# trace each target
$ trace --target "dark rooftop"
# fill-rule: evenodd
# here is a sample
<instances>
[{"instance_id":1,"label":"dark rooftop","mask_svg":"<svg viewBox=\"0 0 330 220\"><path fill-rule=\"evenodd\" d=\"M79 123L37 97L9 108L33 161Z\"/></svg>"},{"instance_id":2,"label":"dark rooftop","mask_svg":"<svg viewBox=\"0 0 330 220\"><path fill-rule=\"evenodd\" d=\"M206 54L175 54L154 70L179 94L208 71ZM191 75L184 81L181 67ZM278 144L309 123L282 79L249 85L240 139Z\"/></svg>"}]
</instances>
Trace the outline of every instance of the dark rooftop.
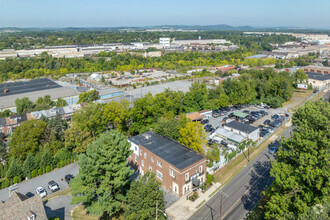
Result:
<instances>
[{"instance_id":1,"label":"dark rooftop","mask_svg":"<svg viewBox=\"0 0 330 220\"><path fill-rule=\"evenodd\" d=\"M0 84L0 97L3 96L8 96L12 95L25 93L43 90L58 88L62 87L53 81L47 78L40 78L42 79L37 79L33 80L16 82L10 83L6 83ZM7 89L10 91L6 92L3 91Z\"/></svg>"},{"instance_id":2,"label":"dark rooftop","mask_svg":"<svg viewBox=\"0 0 330 220\"><path fill-rule=\"evenodd\" d=\"M318 73L306 72L306 75L307 73L309 79L313 79L322 81L329 80L330 80L330 74L325 74L323 75L322 73Z\"/></svg>"},{"instance_id":3,"label":"dark rooftop","mask_svg":"<svg viewBox=\"0 0 330 220\"><path fill-rule=\"evenodd\" d=\"M246 133L251 133L256 130L258 129L258 128L247 124L235 121L232 121L224 125L226 126Z\"/></svg>"},{"instance_id":4,"label":"dark rooftop","mask_svg":"<svg viewBox=\"0 0 330 220\"><path fill-rule=\"evenodd\" d=\"M2 126L6 125L6 118L2 117L1 119L0 117L0 126Z\"/></svg>"},{"instance_id":5,"label":"dark rooftop","mask_svg":"<svg viewBox=\"0 0 330 220\"><path fill-rule=\"evenodd\" d=\"M165 136L159 135L153 132L147 132L142 134L129 138L129 141L142 146L161 158L174 166L180 170L182 170L195 163L205 158L204 156L189 148Z\"/></svg>"}]
</instances>

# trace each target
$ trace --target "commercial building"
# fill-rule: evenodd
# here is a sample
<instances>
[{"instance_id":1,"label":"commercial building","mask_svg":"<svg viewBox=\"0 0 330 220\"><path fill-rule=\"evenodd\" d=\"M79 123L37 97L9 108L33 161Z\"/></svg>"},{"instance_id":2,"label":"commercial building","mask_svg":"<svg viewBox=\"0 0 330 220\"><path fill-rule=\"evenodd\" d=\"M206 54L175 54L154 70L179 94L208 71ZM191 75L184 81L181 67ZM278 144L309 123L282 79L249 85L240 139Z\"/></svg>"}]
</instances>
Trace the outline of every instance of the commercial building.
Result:
<instances>
[{"instance_id":1,"label":"commercial building","mask_svg":"<svg viewBox=\"0 0 330 220\"><path fill-rule=\"evenodd\" d=\"M329 90L330 84L330 74L322 74L318 73L306 72L306 73L308 76L308 84L309 84L314 88L322 89L326 89Z\"/></svg>"},{"instance_id":2,"label":"commercial building","mask_svg":"<svg viewBox=\"0 0 330 220\"><path fill-rule=\"evenodd\" d=\"M221 141L226 141L224 142L229 143L229 147L233 149L237 148L235 146L239 145L242 141L246 139L244 136L233 132L233 131L228 130L221 127L215 130L215 132L209 137L212 139L221 143Z\"/></svg>"},{"instance_id":3,"label":"commercial building","mask_svg":"<svg viewBox=\"0 0 330 220\"><path fill-rule=\"evenodd\" d=\"M135 168L139 170L140 174L143 175L147 172L150 171L156 174L157 180L161 182L163 187L177 195L182 196L191 192L194 187L198 187L206 181L206 158L201 154L165 136L161 136L151 131L129 138L128 140L131 144L131 149L133 152L128 159L129 163Z\"/></svg>"},{"instance_id":4,"label":"commercial building","mask_svg":"<svg viewBox=\"0 0 330 220\"><path fill-rule=\"evenodd\" d=\"M159 39L159 43L165 47L171 46L170 45L170 38L166 37L167 38L161 38Z\"/></svg>"},{"instance_id":5,"label":"commercial building","mask_svg":"<svg viewBox=\"0 0 330 220\"><path fill-rule=\"evenodd\" d=\"M243 136L254 141L256 141L259 137L259 128L243 123L236 121L232 121L224 125L224 128L235 133Z\"/></svg>"},{"instance_id":6,"label":"commercial building","mask_svg":"<svg viewBox=\"0 0 330 220\"><path fill-rule=\"evenodd\" d=\"M326 74L330 74L330 67L318 66L309 65L302 68L305 72L315 73L324 74L328 75Z\"/></svg>"}]
</instances>

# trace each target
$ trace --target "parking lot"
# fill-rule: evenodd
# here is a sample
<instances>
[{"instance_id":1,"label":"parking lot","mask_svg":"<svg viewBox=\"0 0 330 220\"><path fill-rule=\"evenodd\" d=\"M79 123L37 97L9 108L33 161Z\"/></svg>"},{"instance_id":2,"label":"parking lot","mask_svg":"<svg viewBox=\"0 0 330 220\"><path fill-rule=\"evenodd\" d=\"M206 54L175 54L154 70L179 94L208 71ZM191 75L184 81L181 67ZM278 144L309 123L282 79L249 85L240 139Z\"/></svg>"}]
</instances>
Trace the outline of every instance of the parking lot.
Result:
<instances>
[{"instance_id":1,"label":"parking lot","mask_svg":"<svg viewBox=\"0 0 330 220\"><path fill-rule=\"evenodd\" d=\"M283 112L283 109L271 109L273 108L265 109L264 107L252 105L242 108L234 109L236 108L229 109L229 108L225 110L226 114L221 114L221 116L216 117L212 116L208 116L206 119L210 122L208 122L203 125L204 127L208 125L208 124L212 126L212 128L216 129L217 127L221 127L222 125L230 120L234 119L235 121L235 117L229 118L229 115L237 111L241 112L246 111L246 110L250 112L263 111L267 112L267 114L262 116L249 125L257 127L262 124L264 127L264 122L267 120L273 121L272 116L275 115L282 113L282 114L286 114L286 112ZM211 134L211 132L207 132L207 140ZM271 129L269 129L271 132L268 133L272 133L272 132ZM223 120L226 119L228 120ZM266 126L269 127L271 126Z\"/></svg>"}]
</instances>

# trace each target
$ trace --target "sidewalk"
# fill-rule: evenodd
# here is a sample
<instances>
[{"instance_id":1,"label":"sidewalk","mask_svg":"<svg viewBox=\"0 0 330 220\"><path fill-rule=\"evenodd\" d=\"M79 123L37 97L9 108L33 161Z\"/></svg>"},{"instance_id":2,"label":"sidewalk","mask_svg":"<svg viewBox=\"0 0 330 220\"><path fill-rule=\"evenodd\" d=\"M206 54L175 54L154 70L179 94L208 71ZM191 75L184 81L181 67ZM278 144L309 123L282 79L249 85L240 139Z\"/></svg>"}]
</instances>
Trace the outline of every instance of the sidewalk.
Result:
<instances>
[{"instance_id":1,"label":"sidewalk","mask_svg":"<svg viewBox=\"0 0 330 220\"><path fill-rule=\"evenodd\" d=\"M192 216L198 209L199 208L203 206L213 195L214 197L216 191L221 187L220 183L216 182L204 193L203 193L199 191L199 198L193 202L189 200L186 199L186 196L182 196L179 200L166 209L166 213L169 215L170 219L181 220L185 220Z\"/></svg>"}]
</instances>

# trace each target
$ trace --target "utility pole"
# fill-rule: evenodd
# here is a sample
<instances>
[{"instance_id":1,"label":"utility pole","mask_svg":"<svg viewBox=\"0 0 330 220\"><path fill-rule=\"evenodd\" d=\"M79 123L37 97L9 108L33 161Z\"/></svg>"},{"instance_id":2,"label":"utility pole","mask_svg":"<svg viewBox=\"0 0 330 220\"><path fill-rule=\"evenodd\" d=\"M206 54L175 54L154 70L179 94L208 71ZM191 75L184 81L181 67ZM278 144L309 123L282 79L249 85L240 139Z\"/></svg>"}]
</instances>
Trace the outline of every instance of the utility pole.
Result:
<instances>
[{"instance_id":1,"label":"utility pole","mask_svg":"<svg viewBox=\"0 0 330 220\"><path fill-rule=\"evenodd\" d=\"M220 198L220 220L222 220L222 203L223 199L222 198L223 194L221 191Z\"/></svg>"},{"instance_id":2,"label":"utility pole","mask_svg":"<svg viewBox=\"0 0 330 220\"><path fill-rule=\"evenodd\" d=\"M158 219L158 201L156 201L156 220Z\"/></svg>"}]
</instances>

